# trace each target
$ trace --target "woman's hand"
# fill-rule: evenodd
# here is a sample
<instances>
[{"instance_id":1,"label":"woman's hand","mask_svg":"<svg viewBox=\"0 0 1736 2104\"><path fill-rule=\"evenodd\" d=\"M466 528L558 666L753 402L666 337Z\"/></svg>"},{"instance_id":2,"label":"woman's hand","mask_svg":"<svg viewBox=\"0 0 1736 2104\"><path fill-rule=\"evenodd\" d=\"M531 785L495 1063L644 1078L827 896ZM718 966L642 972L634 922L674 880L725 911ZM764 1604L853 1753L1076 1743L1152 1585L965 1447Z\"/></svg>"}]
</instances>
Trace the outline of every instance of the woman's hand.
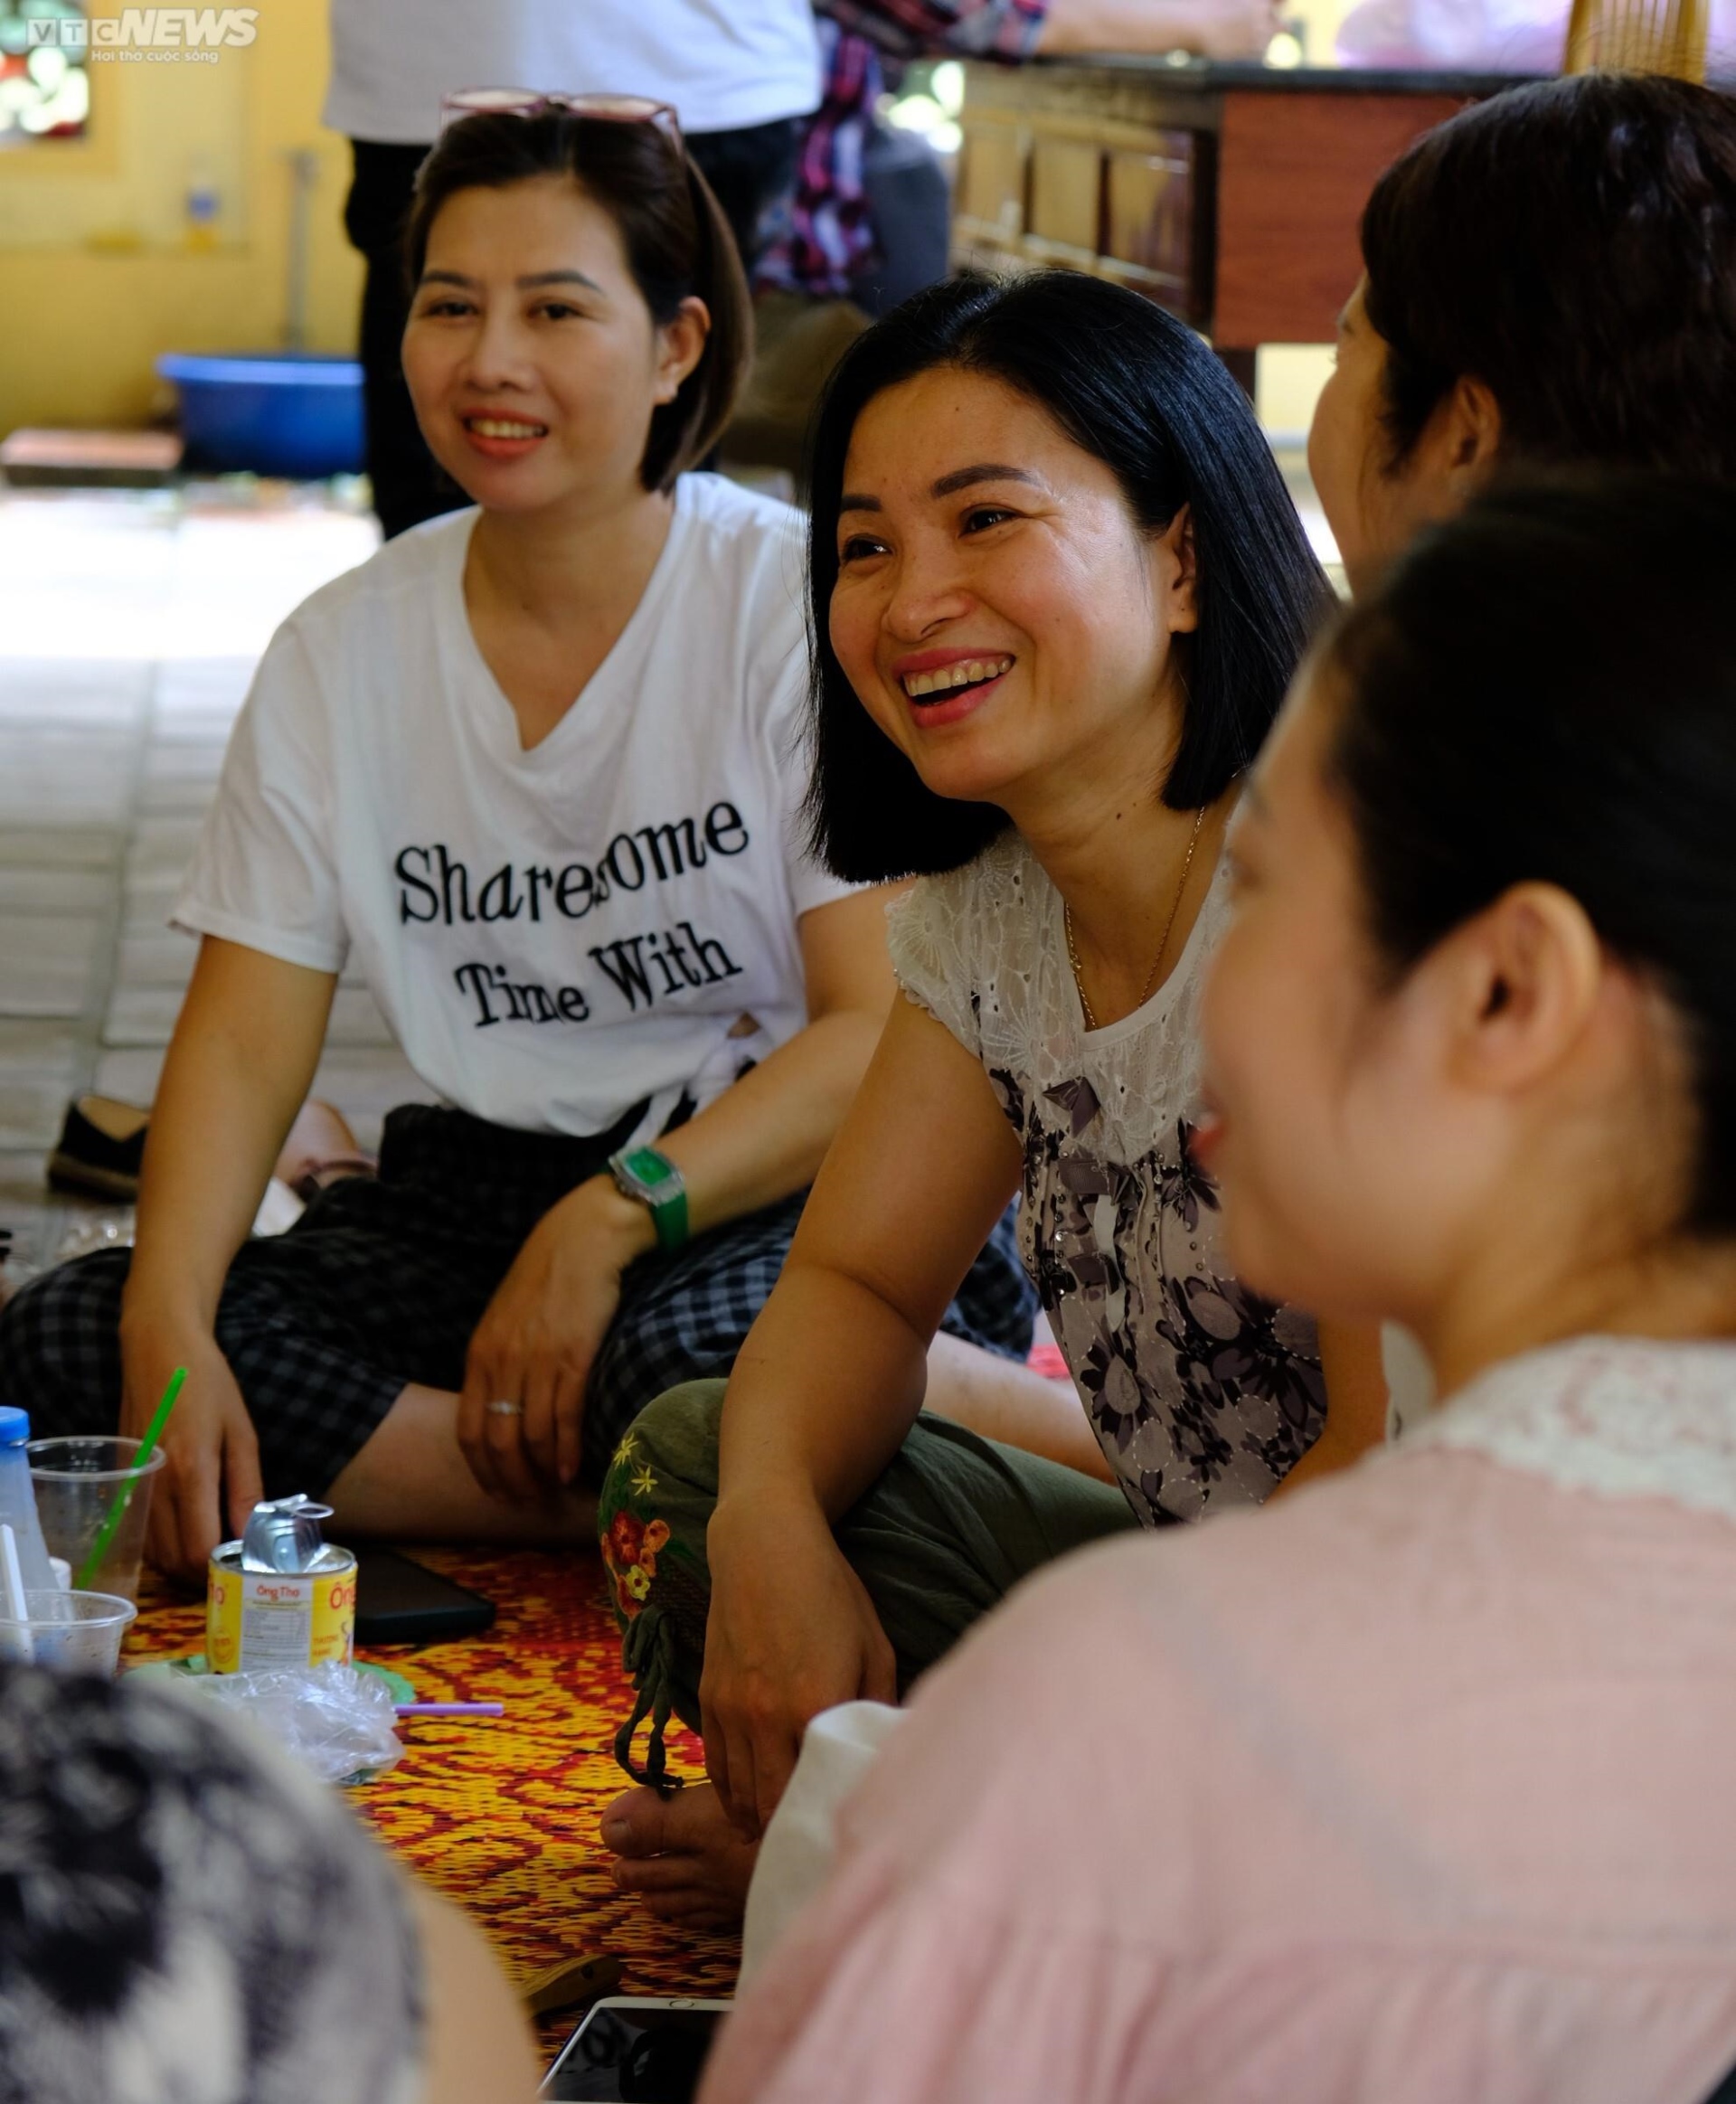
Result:
<instances>
[{"instance_id":1,"label":"woman's hand","mask_svg":"<svg viewBox=\"0 0 1736 2104\"><path fill-rule=\"evenodd\" d=\"M250 1508L264 1496L256 1434L231 1367L212 1338L122 1324L124 1387L119 1431L127 1438L142 1439L177 1365L187 1367L187 1379L161 1440L167 1459L154 1489L146 1546L150 1562L167 1573L203 1582L210 1553L222 1541L241 1535Z\"/></svg>"},{"instance_id":2,"label":"woman's hand","mask_svg":"<svg viewBox=\"0 0 1736 2104\"><path fill-rule=\"evenodd\" d=\"M749 1838L759 1837L788 1784L807 1722L820 1711L850 1700L897 1701L895 1658L865 1589L837 1547L824 1514L812 1500L792 1497L788 1505L715 1509L706 1535L712 1592L700 1700L708 1771L730 1819Z\"/></svg>"},{"instance_id":3,"label":"woman's hand","mask_svg":"<svg viewBox=\"0 0 1736 2104\"><path fill-rule=\"evenodd\" d=\"M529 1502L572 1482L580 1465L586 1384L592 1363L618 1306L621 1274L632 1260L655 1245L655 1231L646 1209L621 1195L608 1177L589 1180L550 1211L533 1231L486 1311L471 1340L458 1411L458 1441L476 1481L492 1495ZM514 1411L490 1410L492 1403L515 1403Z\"/></svg>"}]
</instances>

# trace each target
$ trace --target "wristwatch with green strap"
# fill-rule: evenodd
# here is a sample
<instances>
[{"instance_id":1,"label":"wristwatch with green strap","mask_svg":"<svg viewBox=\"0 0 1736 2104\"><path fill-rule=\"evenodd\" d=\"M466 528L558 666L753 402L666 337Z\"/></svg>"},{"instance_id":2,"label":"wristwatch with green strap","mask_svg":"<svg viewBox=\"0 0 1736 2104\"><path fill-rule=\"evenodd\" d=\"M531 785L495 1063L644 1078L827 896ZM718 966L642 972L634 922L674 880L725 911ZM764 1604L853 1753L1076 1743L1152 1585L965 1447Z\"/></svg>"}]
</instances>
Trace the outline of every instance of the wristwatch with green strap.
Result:
<instances>
[{"instance_id":1,"label":"wristwatch with green strap","mask_svg":"<svg viewBox=\"0 0 1736 2104\"><path fill-rule=\"evenodd\" d=\"M656 1148L647 1145L624 1149L609 1157L608 1166L620 1194L645 1205L651 1213L660 1250L668 1253L679 1249L688 1240L688 1201L684 1179L677 1165Z\"/></svg>"}]
</instances>

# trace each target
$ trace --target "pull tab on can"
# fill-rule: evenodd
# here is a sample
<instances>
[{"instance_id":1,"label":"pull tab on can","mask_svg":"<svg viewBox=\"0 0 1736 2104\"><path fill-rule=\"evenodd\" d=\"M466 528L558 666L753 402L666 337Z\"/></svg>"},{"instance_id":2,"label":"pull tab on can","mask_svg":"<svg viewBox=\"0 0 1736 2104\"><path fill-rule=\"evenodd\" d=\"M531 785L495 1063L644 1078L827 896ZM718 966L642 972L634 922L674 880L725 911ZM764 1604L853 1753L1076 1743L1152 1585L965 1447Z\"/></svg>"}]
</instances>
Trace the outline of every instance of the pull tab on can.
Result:
<instances>
[{"instance_id":1,"label":"pull tab on can","mask_svg":"<svg viewBox=\"0 0 1736 2104\"><path fill-rule=\"evenodd\" d=\"M299 1494L255 1505L241 1539L214 1550L209 1566L207 1656L212 1671L221 1674L273 1666L304 1667L331 1660L349 1663L353 1655L356 1585L355 1559L348 1550L324 1543L320 1522L331 1516L331 1508Z\"/></svg>"},{"instance_id":2,"label":"pull tab on can","mask_svg":"<svg viewBox=\"0 0 1736 2104\"><path fill-rule=\"evenodd\" d=\"M241 1568L246 1572L303 1573L326 1568L333 1559L323 1540L320 1522L332 1516L332 1508L299 1494L256 1504L246 1524L241 1543Z\"/></svg>"}]
</instances>

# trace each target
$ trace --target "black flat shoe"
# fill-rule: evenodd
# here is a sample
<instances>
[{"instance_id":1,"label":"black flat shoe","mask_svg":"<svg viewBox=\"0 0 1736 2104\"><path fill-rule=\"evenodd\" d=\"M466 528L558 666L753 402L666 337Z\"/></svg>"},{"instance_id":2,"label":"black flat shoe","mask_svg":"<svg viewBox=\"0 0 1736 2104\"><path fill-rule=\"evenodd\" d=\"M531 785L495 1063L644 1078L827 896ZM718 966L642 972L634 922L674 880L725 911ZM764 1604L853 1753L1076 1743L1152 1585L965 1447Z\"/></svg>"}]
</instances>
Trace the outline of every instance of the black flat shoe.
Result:
<instances>
[{"instance_id":1,"label":"black flat shoe","mask_svg":"<svg viewBox=\"0 0 1736 2104\"><path fill-rule=\"evenodd\" d=\"M99 1095L86 1094L70 1104L59 1142L48 1159L47 1180L52 1188L134 1203L137 1199L140 1169L149 1119L148 1109Z\"/></svg>"}]
</instances>

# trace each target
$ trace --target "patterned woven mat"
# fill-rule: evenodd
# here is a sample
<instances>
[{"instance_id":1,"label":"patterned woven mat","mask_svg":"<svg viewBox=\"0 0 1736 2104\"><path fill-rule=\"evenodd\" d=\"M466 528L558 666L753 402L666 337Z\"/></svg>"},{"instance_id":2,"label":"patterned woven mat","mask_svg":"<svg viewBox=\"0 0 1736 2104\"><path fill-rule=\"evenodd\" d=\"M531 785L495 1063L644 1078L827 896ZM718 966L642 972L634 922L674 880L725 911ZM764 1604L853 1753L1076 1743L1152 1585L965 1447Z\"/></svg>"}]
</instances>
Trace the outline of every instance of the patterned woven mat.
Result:
<instances>
[{"instance_id":1,"label":"patterned woven mat","mask_svg":"<svg viewBox=\"0 0 1736 2104\"><path fill-rule=\"evenodd\" d=\"M506 1710L501 1720L411 1721L405 1758L376 1783L351 1793L355 1808L430 1882L464 1907L493 1939L511 1976L519 1979L564 1958L612 1954L624 1963L623 1994L723 1995L731 1993L740 1953L737 1939L667 1928L613 1888L597 1835L600 1810L627 1784L612 1760L612 1735L632 1705L596 1555L442 1551L418 1547L413 1554L497 1603L498 1620L484 1637L440 1646L379 1647L361 1654L404 1674L422 1699L501 1700ZM203 1650L203 1604L186 1605L146 1577L127 1655L130 1663ZM672 1726L668 1740L674 1765L692 1774L703 1766L697 1740ZM571 2027L566 2017L547 2030L549 2043Z\"/></svg>"}]
</instances>

